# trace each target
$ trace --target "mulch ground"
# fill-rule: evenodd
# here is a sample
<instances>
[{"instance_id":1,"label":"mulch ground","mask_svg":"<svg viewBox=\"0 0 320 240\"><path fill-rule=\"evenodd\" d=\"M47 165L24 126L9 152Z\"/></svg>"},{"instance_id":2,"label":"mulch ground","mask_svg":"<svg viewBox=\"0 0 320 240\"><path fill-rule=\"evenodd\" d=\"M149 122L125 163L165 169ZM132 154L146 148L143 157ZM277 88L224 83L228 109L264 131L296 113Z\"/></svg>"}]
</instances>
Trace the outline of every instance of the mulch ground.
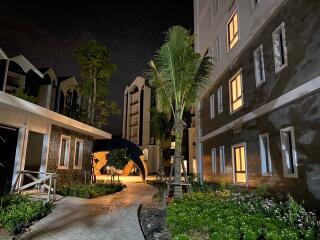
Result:
<instances>
[{"instance_id":1,"label":"mulch ground","mask_svg":"<svg viewBox=\"0 0 320 240\"><path fill-rule=\"evenodd\" d=\"M166 213L166 203L164 197L164 189L159 187L159 192L155 195L151 201L143 204L142 205L139 212L139 220L146 240L171 240L170 234L167 228L165 223Z\"/></svg>"}]
</instances>

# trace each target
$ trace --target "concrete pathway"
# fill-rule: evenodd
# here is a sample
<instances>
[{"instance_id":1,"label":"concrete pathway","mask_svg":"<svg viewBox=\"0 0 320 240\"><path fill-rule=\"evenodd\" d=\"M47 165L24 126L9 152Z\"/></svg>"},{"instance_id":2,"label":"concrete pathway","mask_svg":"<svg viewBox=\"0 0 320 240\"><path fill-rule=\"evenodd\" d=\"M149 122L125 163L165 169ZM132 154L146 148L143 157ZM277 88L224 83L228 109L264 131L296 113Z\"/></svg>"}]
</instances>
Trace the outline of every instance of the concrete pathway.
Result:
<instances>
[{"instance_id":1,"label":"concrete pathway","mask_svg":"<svg viewBox=\"0 0 320 240\"><path fill-rule=\"evenodd\" d=\"M137 212L139 206L142 202L150 200L158 190L154 187L144 183L126 183L127 188L115 194L90 200L68 197L61 199L57 204L52 213L32 226L29 231L22 236L21 239L46 240L101 240L144 240L139 223Z\"/></svg>"}]
</instances>

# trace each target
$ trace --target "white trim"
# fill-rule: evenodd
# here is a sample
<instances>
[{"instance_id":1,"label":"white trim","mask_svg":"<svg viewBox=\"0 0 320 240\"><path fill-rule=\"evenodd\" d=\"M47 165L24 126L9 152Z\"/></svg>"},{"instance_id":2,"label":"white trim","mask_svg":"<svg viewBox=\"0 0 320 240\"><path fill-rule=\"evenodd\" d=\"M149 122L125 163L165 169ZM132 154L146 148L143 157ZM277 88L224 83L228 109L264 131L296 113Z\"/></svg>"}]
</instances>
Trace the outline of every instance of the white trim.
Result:
<instances>
[{"instance_id":1,"label":"white trim","mask_svg":"<svg viewBox=\"0 0 320 240\"><path fill-rule=\"evenodd\" d=\"M44 172L43 173L47 171L48 158L50 145L51 129L51 123L50 125L49 123L47 128L48 130L46 134L44 134L43 139L42 153L41 158L40 172ZM44 178L44 173L43 176Z\"/></svg>"},{"instance_id":2,"label":"white trim","mask_svg":"<svg viewBox=\"0 0 320 240\"><path fill-rule=\"evenodd\" d=\"M295 142L294 128L295 127L292 126L288 127L280 129L281 149L282 155L283 168L284 176L288 178L298 178L298 163L296 147ZM289 173L288 170L287 163L286 165L285 152L289 149L284 149L285 147L283 143L284 139L284 138L283 134L286 132L290 132L291 139L291 143L293 163L293 168L294 172L293 173Z\"/></svg>"},{"instance_id":3,"label":"white trim","mask_svg":"<svg viewBox=\"0 0 320 240\"><path fill-rule=\"evenodd\" d=\"M214 119L215 117L215 94L213 94L215 93L211 94L210 99L210 119Z\"/></svg>"},{"instance_id":4,"label":"white trim","mask_svg":"<svg viewBox=\"0 0 320 240\"><path fill-rule=\"evenodd\" d=\"M219 152L220 166L220 173L225 174L226 172L225 157L225 148L224 146L220 146L219 148Z\"/></svg>"},{"instance_id":5,"label":"white trim","mask_svg":"<svg viewBox=\"0 0 320 240\"><path fill-rule=\"evenodd\" d=\"M256 87L258 87L264 83L266 78L265 77L264 57L263 50L263 46L262 44L254 51L253 55L254 57L254 61L255 75ZM258 59L260 65L260 69L258 71L259 65L257 64L257 60L258 56L260 59ZM257 72L261 70L262 71L260 74ZM262 75L262 79L261 77Z\"/></svg>"},{"instance_id":6,"label":"white trim","mask_svg":"<svg viewBox=\"0 0 320 240\"><path fill-rule=\"evenodd\" d=\"M294 101L304 97L320 89L320 75L312 80L290 91L275 99L264 105L263 105L256 109L221 127L201 137L200 140L202 142L231 129L235 127L257 118L261 116L277 109L281 107Z\"/></svg>"},{"instance_id":7,"label":"white trim","mask_svg":"<svg viewBox=\"0 0 320 240\"><path fill-rule=\"evenodd\" d=\"M222 84L217 90L217 101L218 115L222 113L223 113L223 89Z\"/></svg>"},{"instance_id":8,"label":"white trim","mask_svg":"<svg viewBox=\"0 0 320 240\"><path fill-rule=\"evenodd\" d=\"M247 155L246 142L242 142L242 143L235 144L231 146L232 163L233 171L233 182L234 184L243 186L244 185L248 187L249 186L248 182L248 172ZM235 175L235 169L234 148L238 148L236 147L244 147L245 163L246 166L245 167L246 182L244 183L242 183L236 182Z\"/></svg>"},{"instance_id":9,"label":"white trim","mask_svg":"<svg viewBox=\"0 0 320 240\"><path fill-rule=\"evenodd\" d=\"M8 59L8 57L5 52L4 52L2 48L0 48L0 59Z\"/></svg>"},{"instance_id":10,"label":"white trim","mask_svg":"<svg viewBox=\"0 0 320 240\"><path fill-rule=\"evenodd\" d=\"M69 167L70 154L71 140L71 136L61 135L60 140L59 154L58 163L58 169L68 169ZM62 140L65 139L66 141L66 143L64 165L60 165L61 156Z\"/></svg>"},{"instance_id":11,"label":"white trim","mask_svg":"<svg viewBox=\"0 0 320 240\"><path fill-rule=\"evenodd\" d=\"M212 148L211 151L211 169L212 173L217 173L217 159L216 148Z\"/></svg>"},{"instance_id":12,"label":"white trim","mask_svg":"<svg viewBox=\"0 0 320 240\"><path fill-rule=\"evenodd\" d=\"M83 151L84 145L84 141L81 139L77 138L75 139L74 148L74 152L73 165L73 169L81 169L82 167ZM79 154L78 165L75 164L76 160L77 141L78 142L80 143L79 146L80 149Z\"/></svg>"},{"instance_id":13,"label":"white trim","mask_svg":"<svg viewBox=\"0 0 320 240\"><path fill-rule=\"evenodd\" d=\"M273 171L272 170L272 161L270 151L270 144L269 133L264 133L266 134L259 135L259 148L261 164L261 175L264 176L272 176ZM265 151L267 151L269 162L268 160L269 166L269 172L263 172L263 161L264 157L263 156L264 152L262 152L262 147L263 143L262 139L265 138L267 139L267 145Z\"/></svg>"},{"instance_id":14,"label":"white trim","mask_svg":"<svg viewBox=\"0 0 320 240\"><path fill-rule=\"evenodd\" d=\"M285 26L283 21L273 32L272 35L273 45L274 61L275 69L275 73L278 73L288 66L288 59L287 52L286 41ZM276 39L275 39L277 34L278 36L281 32L282 36L282 42L279 41L279 44L283 44L284 64L280 66L277 65L277 62L276 57L277 59L276 53L277 51L275 43Z\"/></svg>"},{"instance_id":15,"label":"white trim","mask_svg":"<svg viewBox=\"0 0 320 240\"><path fill-rule=\"evenodd\" d=\"M91 136L96 139L111 139L112 135L99 129L93 127L57 113L45 108L16 97L10 94L0 91L0 107L5 107L13 110L16 112L20 112L28 114L33 114L40 117L50 120L50 123L59 126L72 130Z\"/></svg>"},{"instance_id":16,"label":"white trim","mask_svg":"<svg viewBox=\"0 0 320 240\"><path fill-rule=\"evenodd\" d=\"M243 85L242 72L242 68L240 68L232 77L229 81L228 86L229 84L229 105L230 115L231 115L236 112L237 112L243 108L244 108L244 92ZM232 93L231 88L232 90L231 83L234 79L235 80L238 75L240 76L241 88L241 94L242 102L242 106L238 108L235 110L233 110L232 103Z\"/></svg>"}]
</instances>

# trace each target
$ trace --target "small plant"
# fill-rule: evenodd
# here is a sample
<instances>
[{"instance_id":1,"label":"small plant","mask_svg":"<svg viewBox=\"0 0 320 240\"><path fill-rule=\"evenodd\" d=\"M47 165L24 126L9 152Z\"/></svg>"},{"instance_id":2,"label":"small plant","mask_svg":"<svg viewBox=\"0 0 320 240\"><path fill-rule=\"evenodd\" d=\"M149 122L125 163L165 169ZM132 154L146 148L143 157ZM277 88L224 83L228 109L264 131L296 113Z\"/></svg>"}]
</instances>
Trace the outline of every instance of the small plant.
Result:
<instances>
[{"instance_id":1,"label":"small plant","mask_svg":"<svg viewBox=\"0 0 320 240\"><path fill-rule=\"evenodd\" d=\"M69 196L83 198L93 198L100 197L106 195L115 193L122 190L123 188L122 184L104 184L98 183L96 184L89 185L83 184L76 184L61 186L57 189L57 193L62 195L65 196Z\"/></svg>"},{"instance_id":2,"label":"small plant","mask_svg":"<svg viewBox=\"0 0 320 240\"><path fill-rule=\"evenodd\" d=\"M0 198L0 222L4 227L8 231L15 235L20 233L24 227L28 225L33 221L37 220L45 216L50 213L53 206L53 204L49 203L44 203L41 201L31 201L28 197L19 195L11 195Z\"/></svg>"}]
</instances>

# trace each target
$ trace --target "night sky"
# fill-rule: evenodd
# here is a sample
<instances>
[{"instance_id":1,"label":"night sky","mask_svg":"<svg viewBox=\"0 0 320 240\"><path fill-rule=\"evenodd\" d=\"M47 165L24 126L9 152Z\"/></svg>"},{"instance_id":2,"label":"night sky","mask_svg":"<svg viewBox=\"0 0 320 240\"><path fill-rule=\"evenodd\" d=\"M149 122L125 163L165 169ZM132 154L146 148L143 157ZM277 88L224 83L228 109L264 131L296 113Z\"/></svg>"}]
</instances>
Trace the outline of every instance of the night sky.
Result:
<instances>
[{"instance_id":1,"label":"night sky","mask_svg":"<svg viewBox=\"0 0 320 240\"><path fill-rule=\"evenodd\" d=\"M163 43L164 33L170 26L181 25L191 30L193 29L193 0L134 0L120 1L116 0L110 1L68 1L63 2L55 1L8 1L1 4L0 27L0 47L11 57L22 54L37 67L52 67L58 76L70 75L79 76L79 69L75 60L72 55L73 48L80 43L92 39L100 42L107 46L110 52L112 60L117 66L117 71L110 81L110 99L116 100L122 111L123 103L123 93L126 85L130 84L137 75L141 75L147 67L147 63L152 57L154 53ZM122 116L109 118L108 131L115 135L122 133Z\"/></svg>"}]
</instances>

